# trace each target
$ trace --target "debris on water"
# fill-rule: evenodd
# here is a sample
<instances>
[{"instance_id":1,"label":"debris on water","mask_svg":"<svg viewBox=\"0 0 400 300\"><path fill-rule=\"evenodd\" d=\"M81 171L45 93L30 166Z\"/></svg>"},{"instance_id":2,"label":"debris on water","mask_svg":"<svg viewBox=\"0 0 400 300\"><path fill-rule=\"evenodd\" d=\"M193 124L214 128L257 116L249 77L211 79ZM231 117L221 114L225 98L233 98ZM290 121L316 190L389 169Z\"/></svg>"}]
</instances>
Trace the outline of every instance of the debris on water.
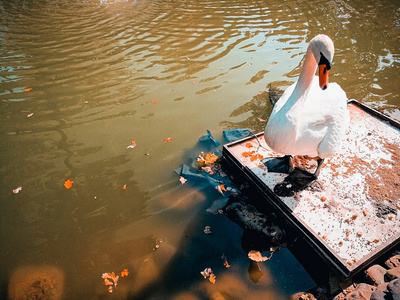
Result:
<instances>
[{"instance_id":1,"label":"debris on water","mask_svg":"<svg viewBox=\"0 0 400 300\"><path fill-rule=\"evenodd\" d=\"M187 181L188 180L183 177L184 176L180 176L179 180L183 186Z\"/></svg>"},{"instance_id":2,"label":"debris on water","mask_svg":"<svg viewBox=\"0 0 400 300\"><path fill-rule=\"evenodd\" d=\"M211 234L212 232L211 231L211 227L209 226L205 226L204 233L207 234Z\"/></svg>"},{"instance_id":3,"label":"debris on water","mask_svg":"<svg viewBox=\"0 0 400 300\"><path fill-rule=\"evenodd\" d=\"M13 189L13 193L15 194L19 193L22 189L22 187L20 186L15 189Z\"/></svg>"},{"instance_id":4,"label":"debris on water","mask_svg":"<svg viewBox=\"0 0 400 300\"><path fill-rule=\"evenodd\" d=\"M136 147L136 143L137 142L133 141L132 140L131 145L127 146L127 149L132 148L132 149Z\"/></svg>"},{"instance_id":5,"label":"debris on water","mask_svg":"<svg viewBox=\"0 0 400 300\"><path fill-rule=\"evenodd\" d=\"M209 281L213 283L214 285L215 283L215 281L216 277L211 268L207 268L200 272L201 274L202 276L203 274L204 279L210 278L209 279Z\"/></svg>"}]
</instances>

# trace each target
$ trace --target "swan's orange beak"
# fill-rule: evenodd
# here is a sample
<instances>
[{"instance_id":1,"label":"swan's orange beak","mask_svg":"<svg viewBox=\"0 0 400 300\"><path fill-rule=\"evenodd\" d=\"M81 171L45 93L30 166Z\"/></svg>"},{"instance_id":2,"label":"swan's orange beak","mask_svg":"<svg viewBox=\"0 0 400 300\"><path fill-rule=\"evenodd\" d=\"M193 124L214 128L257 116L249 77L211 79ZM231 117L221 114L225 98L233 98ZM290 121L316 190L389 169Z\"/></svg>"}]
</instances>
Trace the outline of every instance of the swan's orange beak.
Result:
<instances>
[{"instance_id":1,"label":"swan's orange beak","mask_svg":"<svg viewBox=\"0 0 400 300\"><path fill-rule=\"evenodd\" d=\"M329 75L328 66L325 64L319 64L319 85L322 90L323 90L327 89L329 82Z\"/></svg>"}]
</instances>

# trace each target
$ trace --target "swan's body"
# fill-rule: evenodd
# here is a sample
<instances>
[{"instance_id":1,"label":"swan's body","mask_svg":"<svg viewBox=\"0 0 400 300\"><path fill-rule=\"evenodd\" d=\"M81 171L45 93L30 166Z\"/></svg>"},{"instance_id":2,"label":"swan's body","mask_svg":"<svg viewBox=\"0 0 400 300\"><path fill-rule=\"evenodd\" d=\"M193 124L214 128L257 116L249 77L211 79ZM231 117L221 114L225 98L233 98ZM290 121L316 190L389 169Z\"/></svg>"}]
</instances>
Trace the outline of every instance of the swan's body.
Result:
<instances>
[{"instance_id":1,"label":"swan's body","mask_svg":"<svg viewBox=\"0 0 400 300\"><path fill-rule=\"evenodd\" d=\"M306 155L312 157L326 158L332 156L337 150L349 125L349 113L347 107L347 96L341 87L335 83L321 83L321 79L314 75L318 64L325 66L324 61L329 67L323 73L326 77L333 57L334 50L333 43L326 35L317 35L309 44L299 79L285 91L274 107L264 132L265 140L269 147L276 152L287 155Z\"/></svg>"}]
</instances>

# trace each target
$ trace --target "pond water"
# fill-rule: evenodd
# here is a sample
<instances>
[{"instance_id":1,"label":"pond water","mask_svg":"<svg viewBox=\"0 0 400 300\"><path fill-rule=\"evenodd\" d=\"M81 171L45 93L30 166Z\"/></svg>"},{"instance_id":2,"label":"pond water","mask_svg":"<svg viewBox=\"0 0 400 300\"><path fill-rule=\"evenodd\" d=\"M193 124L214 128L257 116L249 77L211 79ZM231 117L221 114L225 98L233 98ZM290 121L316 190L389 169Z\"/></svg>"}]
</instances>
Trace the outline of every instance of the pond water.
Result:
<instances>
[{"instance_id":1,"label":"pond water","mask_svg":"<svg viewBox=\"0 0 400 300\"><path fill-rule=\"evenodd\" d=\"M277 252L270 261L260 264L263 275L256 284L249 277L249 260L240 243L242 230L223 215L206 212L220 194L199 184L181 184L175 170L184 163L190 164L200 152L197 140L209 130L221 142L224 129L244 127L257 132L262 130L272 109L266 89L270 85L283 88L297 79L308 41L317 34L325 33L334 40L336 50L330 81L338 82L347 93L349 99L354 98L399 119L400 100L400 6L398 0L370 1L359 0L221 1L167 0L87 1L1 0L0 5L0 90L1 119L0 268L1 298L6 298L10 279L21 289L30 275L39 277L49 266L55 270L52 276L65 299L209 299L223 296L227 299L286 299L288 295L313 287L313 281L286 248ZM106 272L119 273L128 268L129 275L121 279L111 295L100 276ZM199 271L211 267L217 276L215 285L203 278ZM232 268L224 268L221 258L224 254ZM73 180L72 188L66 189L63 183L68 179ZM204 226L211 226L212 235L204 234ZM134 140L137 147L127 149ZM18 187L22 187L18 194L12 192Z\"/></svg>"}]
</instances>

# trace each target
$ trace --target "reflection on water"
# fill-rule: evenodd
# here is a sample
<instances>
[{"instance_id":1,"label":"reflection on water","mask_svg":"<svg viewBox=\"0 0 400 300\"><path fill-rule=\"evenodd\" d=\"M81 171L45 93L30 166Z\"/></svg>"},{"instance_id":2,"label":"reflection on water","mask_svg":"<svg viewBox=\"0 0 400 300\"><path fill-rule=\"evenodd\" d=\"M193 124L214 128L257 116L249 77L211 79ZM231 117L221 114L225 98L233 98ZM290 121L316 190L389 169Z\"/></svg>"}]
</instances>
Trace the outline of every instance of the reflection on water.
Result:
<instances>
[{"instance_id":1,"label":"reflection on water","mask_svg":"<svg viewBox=\"0 0 400 300\"><path fill-rule=\"evenodd\" d=\"M322 1L153 1L147 0L81 1L0 1L1 187L1 284L4 297L10 278L17 268L33 265L58 267L65 279L63 295L67 298L103 298L108 292L101 279L101 273L130 269L130 275L122 280L113 294L120 298L150 298L165 295L177 299L193 299L225 296L278 299L309 286L298 278L303 271L278 262L293 259L288 251L277 252L272 261L259 266L263 275L256 285L248 276L248 259L240 246L241 231L222 216L209 214L206 210L219 194L204 191L203 186L181 185L173 170L198 154L197 141L209 128L217 139L225 128L245 127L261 131L271 110L266 89L269 84L282 88L297 79L308 40L318 33L326 33L335 41L336 51L331 79L341 85L350 98L354 98L395 115L400 104L400 86L396 84L399 72L400 9L397 1L326 0ZM203 280L199 272L212 264L217 272L217 285ZM222 252L230 259L231 269L218 268ZM70 177L74 180L73 188L66 190L62 184ZM204 235L203 228L212 225L213 236ZM159 239L166 240L157 251L152 250ZM17 195L11 191L19 186L23 188ZM133 140L137 145L134 149L127 148ZM162 142L170 136L171 143Z\"/></svg>"}]
</instances>

